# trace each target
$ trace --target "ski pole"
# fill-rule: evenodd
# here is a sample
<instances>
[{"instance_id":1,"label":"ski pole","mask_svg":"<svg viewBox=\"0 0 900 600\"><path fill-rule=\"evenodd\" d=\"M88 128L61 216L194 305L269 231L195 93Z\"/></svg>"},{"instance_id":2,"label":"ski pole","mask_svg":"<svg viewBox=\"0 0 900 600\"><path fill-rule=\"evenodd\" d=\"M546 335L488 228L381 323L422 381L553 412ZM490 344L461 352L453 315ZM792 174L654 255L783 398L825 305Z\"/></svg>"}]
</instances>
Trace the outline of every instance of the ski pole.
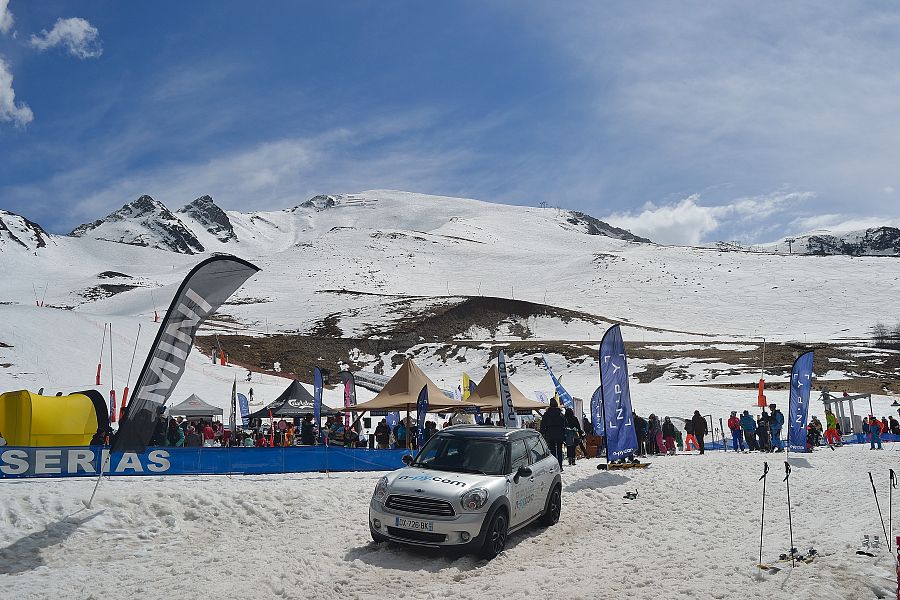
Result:
<instances>
[{"instance_id":1,"label":"ski pole","mask_svg":"<svg viewBox=\"0 0 900 600\"><path fill-rule=\"evenodd\" d=\"M889 469L889 524L888 526L889 534L893 536L892 519L892 491L897 487L898 483L896 474L893 469ZM890 543L890 540L887 541Z\"/></svg>"},{"instance_id":2,"label":"ski pole","mask_svg":"<svg viewBox=\"0 0 900 600\"><path fill-rule=\"evenodd\" d=\"M762 511L760 527L760 538L759 557L758 568L762 569L763 534L764 525L765 503L766 487L767 475L769 471L769 467L767 461L764 464L764 472L758 481L763 481L762 506Z\"/></svg>"},{"instance_id":3,"label":"ski pole","mask_svg":"<svg viewBox=\"0 0 900 600\"><path fill-rule=\"evenodd\" d=\"M873 477L871 472L868 472L869 477L873 492L883 531L885 535L886 542L886 546L889 547L889 540L883 519L883 516L877 496L877 491L875 486Z\"/></svg>"},{"instance_id":4,"label":"ski pole","mask_svg":"<svg viewBox=\"0 0 900 600\"><path fill-rule=\"evenodd\" d=\"M784 482L786 483L788 511L789 524L790 546L790 554L793 568L794 562L796 551L793 544L792 523L791 507L789 485L789 478L791 471L790 464L786 461L784 461L786 476L785 474Z\"/></svg>"}]
</instances>

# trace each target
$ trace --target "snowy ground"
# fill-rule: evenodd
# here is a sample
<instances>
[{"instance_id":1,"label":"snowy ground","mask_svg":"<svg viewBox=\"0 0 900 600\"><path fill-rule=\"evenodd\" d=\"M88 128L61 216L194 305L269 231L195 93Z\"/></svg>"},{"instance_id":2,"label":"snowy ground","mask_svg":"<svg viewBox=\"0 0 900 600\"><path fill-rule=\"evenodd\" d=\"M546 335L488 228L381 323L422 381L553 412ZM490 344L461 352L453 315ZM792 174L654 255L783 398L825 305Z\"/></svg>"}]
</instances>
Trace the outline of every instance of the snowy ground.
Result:
<instances>
[{"instance_id":1,"label":"snowy ground","mask_svg":"<svg viewBox=\"0 0 900 600\"><path fill-rule=\"evenodd\" d=\"M759 577L755 567L758 551L762 461L770 460L764 560L772 560L789 547L782 455L720 453L657 458L647 471L620 473L597 472L593 458L564 471L563 517L550 530L535 526L513 536L507 550L493 562L371 542L366 524L367 503L379 473L227 477L120 478L103 482L92 510L81 505L94 483L85 479L0 481L0 587L3 598L155 598L192 597L289 598L493 598L505 596L545 598L739 598L860 599L894 597L892 557L884 550L876 559L855 555L863 535L881 532L866 472L875 473L883 509L887 512L887 469L898 465L900 448L874 452L859 446L792 457L791 490L795 545L803 550L813 545L823 555L814 563ZM638 489L638 500L623 500L625 491Z\"/></svg>"}]
</instances>

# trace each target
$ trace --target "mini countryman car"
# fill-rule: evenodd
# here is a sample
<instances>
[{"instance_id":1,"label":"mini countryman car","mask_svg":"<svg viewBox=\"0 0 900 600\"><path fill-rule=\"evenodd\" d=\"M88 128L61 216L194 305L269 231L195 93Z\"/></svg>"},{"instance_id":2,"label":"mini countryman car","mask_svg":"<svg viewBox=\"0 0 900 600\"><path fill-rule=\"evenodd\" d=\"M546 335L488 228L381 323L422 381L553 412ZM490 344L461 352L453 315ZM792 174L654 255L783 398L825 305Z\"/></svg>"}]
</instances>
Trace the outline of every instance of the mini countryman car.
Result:
<instances>
[{"instance_id":1,"label":"mini countryman car","mask_svg":"<svg viewBox=\"0 0 900 600\"><path fill-rule=\"evenodd\" d=\"M537 520L551 526L558 521L561 509L561 481L559 464L538 431L461 425L442 430L431 437L416 457L404 456L406 466L381 478L377 484L369 507L369 525L374 542L392 541L416 545L459 548L478 552L489 559L503 551L509 534Z\"/></svg>"}]
</instances>

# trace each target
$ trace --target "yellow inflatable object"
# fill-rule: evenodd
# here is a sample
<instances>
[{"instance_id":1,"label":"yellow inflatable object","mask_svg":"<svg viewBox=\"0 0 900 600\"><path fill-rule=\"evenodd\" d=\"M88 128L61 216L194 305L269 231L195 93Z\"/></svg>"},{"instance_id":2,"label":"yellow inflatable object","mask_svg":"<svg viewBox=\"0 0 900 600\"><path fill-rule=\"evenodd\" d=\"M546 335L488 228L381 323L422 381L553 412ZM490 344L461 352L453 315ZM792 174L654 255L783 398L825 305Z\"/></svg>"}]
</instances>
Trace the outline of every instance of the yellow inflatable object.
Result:
<instances>
[{"instance_id":1,"label":"yellow inflatable object","mask_svg":"<svg viewBox=\"0 0 900 600\"><path fill-rule=\"evenodd\" d=\"M85 393L77 393L66 396L40 396L23 390L0 394L0 431L9 446L51 447L56 446L87 446L98 430L98 415L94 400Z\"/></svg>"}]
</instances>

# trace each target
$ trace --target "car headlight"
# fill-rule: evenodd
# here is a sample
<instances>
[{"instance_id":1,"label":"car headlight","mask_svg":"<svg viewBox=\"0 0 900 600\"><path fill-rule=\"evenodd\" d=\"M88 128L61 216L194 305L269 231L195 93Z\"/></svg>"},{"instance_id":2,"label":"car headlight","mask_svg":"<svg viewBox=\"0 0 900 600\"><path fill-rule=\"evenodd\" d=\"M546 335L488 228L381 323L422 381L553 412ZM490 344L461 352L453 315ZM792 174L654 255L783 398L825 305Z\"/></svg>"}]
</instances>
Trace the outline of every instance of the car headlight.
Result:
<instances>
[{"instance_id":1,"label":"car headlight","mask_svg":"<svg viewBox=\"0 0 900 600\"><path fill-rule=\"evenodd\" d=\"M387 476L383 476L379 481L376 486L373 497L376 500L383 503L387 494L388 482Z\"/></svg>"},{"instance_id":2,"label":"car headlight","mask_svg":"<svg viewBox=\"0 0 900 600\"><path fill-rule=\"evenodd\" d=\"M461 497L461 505L464 510L477 510L483 507L486 503L489 495L487 490L482 488L475 488L464 493Z\"/></svg>"}]
</instances>

